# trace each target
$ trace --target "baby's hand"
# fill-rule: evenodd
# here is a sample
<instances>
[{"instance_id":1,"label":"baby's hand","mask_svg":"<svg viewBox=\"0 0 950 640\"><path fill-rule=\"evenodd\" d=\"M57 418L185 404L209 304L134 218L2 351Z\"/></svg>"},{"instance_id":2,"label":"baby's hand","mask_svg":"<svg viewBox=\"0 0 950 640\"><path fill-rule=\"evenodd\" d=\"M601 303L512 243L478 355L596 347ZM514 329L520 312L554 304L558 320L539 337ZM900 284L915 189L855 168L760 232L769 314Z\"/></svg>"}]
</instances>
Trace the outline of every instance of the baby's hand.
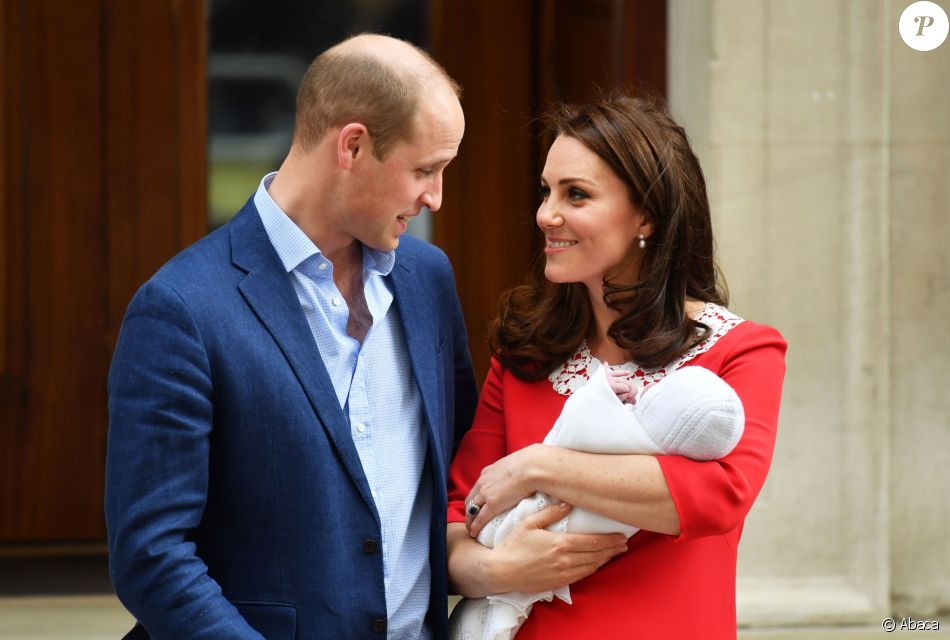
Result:
<instances>
[{"instance_id":1,"label":"baby's hand","mask_svg":"<svg viewBox=\"0 0 950 640\"><path fill-rule=\"evenodd\" d=\"M611 388L622 402L629 404L633 404L636 402L637 386L628 378L622 373L609 369L607 379Z\"/></svg>"}]
</instances>

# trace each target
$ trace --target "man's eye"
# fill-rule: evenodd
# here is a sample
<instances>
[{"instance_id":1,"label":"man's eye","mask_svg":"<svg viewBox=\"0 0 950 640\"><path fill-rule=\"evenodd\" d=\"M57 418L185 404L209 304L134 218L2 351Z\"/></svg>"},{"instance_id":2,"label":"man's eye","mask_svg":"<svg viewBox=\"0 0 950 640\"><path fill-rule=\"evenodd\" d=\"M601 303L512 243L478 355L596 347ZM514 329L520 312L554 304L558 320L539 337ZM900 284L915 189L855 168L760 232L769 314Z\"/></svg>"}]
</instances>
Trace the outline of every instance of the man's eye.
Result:
<instances>
[{"instance_id":1,"label":"man's eye","mask_svg":"<svg viewBox=\"0 0 950 640\"><path fill-rule=\"evenodd\" d=\"M570 200L574 201L589 198L588 194L582 190L577 188L571 188L568 193Z\"/></svg>"},{"instance_id":2,"label":"man's eye","mask_svg":"<svg viewBox=\"0 0 950 640\"><path fill-rule=\"evenodd\" d=\"M432 175L434 169L430 168L421 168L416 170L417 175L422 176L428 176Z\"/></svg>"}]
</instances>

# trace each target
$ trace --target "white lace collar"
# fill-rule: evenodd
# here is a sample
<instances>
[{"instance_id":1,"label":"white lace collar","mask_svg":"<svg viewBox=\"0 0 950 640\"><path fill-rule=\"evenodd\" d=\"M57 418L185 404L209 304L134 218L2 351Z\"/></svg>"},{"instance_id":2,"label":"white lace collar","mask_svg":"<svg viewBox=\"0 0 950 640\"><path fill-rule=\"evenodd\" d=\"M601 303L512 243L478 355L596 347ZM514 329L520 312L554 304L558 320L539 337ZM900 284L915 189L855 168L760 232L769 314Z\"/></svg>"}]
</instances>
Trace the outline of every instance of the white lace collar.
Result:
<instances>
[{"instance_id":1,"label":"white lace collar","mask_svg":"<svg viewBox=\"0 0 950 640\"><path fill-rule=\"evenodd\" d=\"M678 369L697 356L707 351L725 334L744 320L722 306L711 303L706 303L703 310L694 318L710 328L710 333L706 340L690 349L678 359L662 367L651 369L643 368L633 362L610 366L612 370L622 372L637 385L640 390L662 379L668 372ZM561 395L570 395L586 383L590 374L590 368L593 357L585 341L580 344L578 350L548 376L556 392Z\"/></svg>"}]
</instances>

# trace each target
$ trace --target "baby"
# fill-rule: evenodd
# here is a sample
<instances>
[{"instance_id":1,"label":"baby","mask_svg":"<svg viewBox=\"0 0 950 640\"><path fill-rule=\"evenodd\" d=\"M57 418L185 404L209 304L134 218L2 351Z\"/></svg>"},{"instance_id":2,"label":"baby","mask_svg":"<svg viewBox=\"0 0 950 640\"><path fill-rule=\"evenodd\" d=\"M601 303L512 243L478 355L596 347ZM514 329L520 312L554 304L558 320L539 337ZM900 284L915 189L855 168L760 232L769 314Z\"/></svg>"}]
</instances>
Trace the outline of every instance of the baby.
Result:
<instances>
[{"instance_id":1,"label":"baby","mask_svg":"<svg viewBox=\"0 0 950 640\"><path fill-rule=\"evenodd\" d=\"M741 402L732 388L709 370L693 366L675 370L658 382L637 392L634 384L594 359L591 364L591 374L588 383L568 398L558 419L544 440L545 444L594 453L680 455L696 460L719 459L731 452L744 432L744 414ZM570 604L569 586L540 593L509 592L478 599L463 599L454 609L450 619L450 637L454 640L511 640L530 613L533 603L557 597ZM525 517L557 502L556 498L537 493L497 516L483 528L478 537L480 543L490 548L500 544ZM549 527L551 531L574 533L624 533L628 538L637 532L637 528L576 507L566 517Z\"/></svg>"}]
</instances>

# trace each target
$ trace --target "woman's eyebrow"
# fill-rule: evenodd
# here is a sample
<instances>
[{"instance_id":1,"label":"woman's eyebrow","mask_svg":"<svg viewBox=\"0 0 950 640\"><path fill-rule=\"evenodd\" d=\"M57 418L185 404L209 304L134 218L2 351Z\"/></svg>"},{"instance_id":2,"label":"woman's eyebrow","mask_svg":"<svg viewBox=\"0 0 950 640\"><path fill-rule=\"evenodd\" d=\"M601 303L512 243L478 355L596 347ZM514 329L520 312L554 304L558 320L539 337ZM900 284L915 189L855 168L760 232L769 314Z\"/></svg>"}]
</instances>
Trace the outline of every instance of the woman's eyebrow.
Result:
<instances>
[{"instance_id":1,"label":"woman's eyebrow","mask_svg":"<svg viewBox=\"0 0 950 640\"><path fill-rule=\"evenodd\" d=\"M574 177L566 177L558 181L558 185L562 185L577 182L586 183L591 185L595 184L589 180L584 178Z\"/></svg>"}]
</instances>

